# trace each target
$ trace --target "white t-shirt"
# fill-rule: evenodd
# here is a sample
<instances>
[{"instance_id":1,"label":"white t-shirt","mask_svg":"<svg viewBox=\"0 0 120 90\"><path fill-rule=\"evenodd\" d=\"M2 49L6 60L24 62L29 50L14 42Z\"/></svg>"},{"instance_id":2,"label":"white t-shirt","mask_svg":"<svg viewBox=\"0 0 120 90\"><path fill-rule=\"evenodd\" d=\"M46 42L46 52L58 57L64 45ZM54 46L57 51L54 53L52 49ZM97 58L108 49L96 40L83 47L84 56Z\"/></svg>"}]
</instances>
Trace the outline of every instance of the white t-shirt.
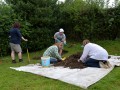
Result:
<instances>
[{"instance_id":1,"label":"white t-shirt","mask_svg":"<svg viewBox=\"0 0 120 90\"><path fill-rule=\"evenodd\" d=\"M96 44L92 43L89 43L85 45L82 56L81 55L80 60L82 60L82 62L85 62L87 57L90 56L88 57L96 60L107 60L108 58L108 52L102 47Z\"/></svg>"}]
</instances>

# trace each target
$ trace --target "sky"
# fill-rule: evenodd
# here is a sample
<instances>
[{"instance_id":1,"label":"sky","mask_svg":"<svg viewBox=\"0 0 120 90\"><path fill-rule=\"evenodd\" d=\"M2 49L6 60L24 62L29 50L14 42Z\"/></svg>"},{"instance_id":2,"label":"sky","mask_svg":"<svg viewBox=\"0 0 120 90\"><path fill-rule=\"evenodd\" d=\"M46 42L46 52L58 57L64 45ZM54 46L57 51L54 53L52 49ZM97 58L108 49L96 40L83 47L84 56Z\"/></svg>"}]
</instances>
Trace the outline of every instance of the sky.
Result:
<instances>
[{"instance_id":1,"label":"sky","mask_svg":"<svg viewBox=\"0 0 120 90\"><path fill-rule=\"evenodd\" d=\"M110 8L114 2L114 0L110 0L109 5ZM66 0L57 0L63 2ZM4 0L0 0L1 1L5 2L4 1ZM105 0L105 1L106 1L107 0Z\"/></svg>"},{"instance_id":2,"label":"sky","mask_svg":"<svg viewBox=\"0 0 120 90\"><path fill-rule=\"evenodd\" d=\"M59 1L63 1L64 2L66 0L57 0ZM112 2L115 0L110 0Z\"/></svg>"},{"instance_id":3,"label":"sky","mask_svg":"<svg viewBox=\"0 0 120 90\"><path fill-rule=\"evenodd\" d=\"M114 0L110 0L109 4L110 8L114 2ZM57 0L63 2L66 0ZM106 1L107 0L105 0L105 1Z\"/></svg>"},{"instance_id":4,"label":"sky","mask_svg":"<svg viewBox=\"0 0 120 90\"><path fill-rule=\"evenodd\" d=\"M57 0L59 1L63 1L64 2L66 0Z\"/></svg>"}]
</instances>

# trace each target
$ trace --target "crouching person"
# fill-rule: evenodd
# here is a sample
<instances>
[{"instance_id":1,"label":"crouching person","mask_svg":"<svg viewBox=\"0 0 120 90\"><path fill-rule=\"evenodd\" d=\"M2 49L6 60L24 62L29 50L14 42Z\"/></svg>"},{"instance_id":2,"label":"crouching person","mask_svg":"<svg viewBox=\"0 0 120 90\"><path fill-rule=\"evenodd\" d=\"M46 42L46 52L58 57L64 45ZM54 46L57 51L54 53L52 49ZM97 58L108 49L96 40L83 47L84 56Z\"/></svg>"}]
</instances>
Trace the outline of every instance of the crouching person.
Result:
<instances>
[{"instance_id":1,"label":"crouching person","mask_svg":"<svg viewBox=\"0 0 120 90\"><path fill-rule=\"evenodd\" d=\"M43 54L43 56L49 56L50 58L50 63L54 64L61 61L62 59L59 51L61 50L63 46L62 42L58 42L60 43L56 43L48 48L47 49Z\"/></svg>"},{"instance_id":2,"label":"crouching person","mask_svg":"<svg viewBox=\"0 0 120 90\"><path fill-rule=\"evenodd\" d=\"M91 44L89 40L84 40L83 43L84 48L83 53L79 60L77 61L83 63L87 66L90 67L106 68L110 68L111 66L109 62L108 61L108 52L102 47L96 44L92 43Z\"/></svg>"}]
</instances>

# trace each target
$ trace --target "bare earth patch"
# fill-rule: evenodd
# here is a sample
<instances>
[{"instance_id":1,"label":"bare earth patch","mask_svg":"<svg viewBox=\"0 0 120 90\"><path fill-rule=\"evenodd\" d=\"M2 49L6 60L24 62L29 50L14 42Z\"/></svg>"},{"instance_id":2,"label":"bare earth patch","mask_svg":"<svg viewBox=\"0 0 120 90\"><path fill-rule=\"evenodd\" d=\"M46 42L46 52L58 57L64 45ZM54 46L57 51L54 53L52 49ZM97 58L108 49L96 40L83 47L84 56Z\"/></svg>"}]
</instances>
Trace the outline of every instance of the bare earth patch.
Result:
<instances>
[{"instance_id":1,"label":"bare earth patch","mask_svg":"<svg viewBox=\"0 0 120 90\"><path fill-rule=\"evenodd\" d=\"M83 63L76 61L80 58L81 54L82 53L78 53L74 54L70 56L63 61L59 62L53 65L56 66L64 66L65 68L68 67L72 69L77 68L83 69L81 68L86 68L86 67Z\"/></svg>"}]
</instances>

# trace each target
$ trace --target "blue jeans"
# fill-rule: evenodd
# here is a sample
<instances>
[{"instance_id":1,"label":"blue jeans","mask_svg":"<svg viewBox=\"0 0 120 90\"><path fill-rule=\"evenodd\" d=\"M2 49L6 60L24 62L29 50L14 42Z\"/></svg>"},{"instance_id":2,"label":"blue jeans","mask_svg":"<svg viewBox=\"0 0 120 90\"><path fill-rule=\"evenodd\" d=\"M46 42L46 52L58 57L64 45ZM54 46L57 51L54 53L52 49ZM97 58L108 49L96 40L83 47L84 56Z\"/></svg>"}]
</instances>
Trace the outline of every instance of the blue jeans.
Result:
<instances>
[{"instance_id":1,"label":"blue jeans","mask_svg":"<svg viewBox=\"0 0 120 90\"><path fill-rule=\"evenodd\" d=\"M50 57L50 63L53 64L57 63L57 59L52 57Z\"/></svg>"},{"instance_id":2,"label":"blue jeans","mask_svg":"<svg viewBox=\"0 0 120 90\"><path fill-rule=\"evenodd\" d=\"M88 58L85 63L86 66L91 67L96 67L100 68L99 61L100 60L91 59L93 58Z\"/></svg>"}]
</instances>

